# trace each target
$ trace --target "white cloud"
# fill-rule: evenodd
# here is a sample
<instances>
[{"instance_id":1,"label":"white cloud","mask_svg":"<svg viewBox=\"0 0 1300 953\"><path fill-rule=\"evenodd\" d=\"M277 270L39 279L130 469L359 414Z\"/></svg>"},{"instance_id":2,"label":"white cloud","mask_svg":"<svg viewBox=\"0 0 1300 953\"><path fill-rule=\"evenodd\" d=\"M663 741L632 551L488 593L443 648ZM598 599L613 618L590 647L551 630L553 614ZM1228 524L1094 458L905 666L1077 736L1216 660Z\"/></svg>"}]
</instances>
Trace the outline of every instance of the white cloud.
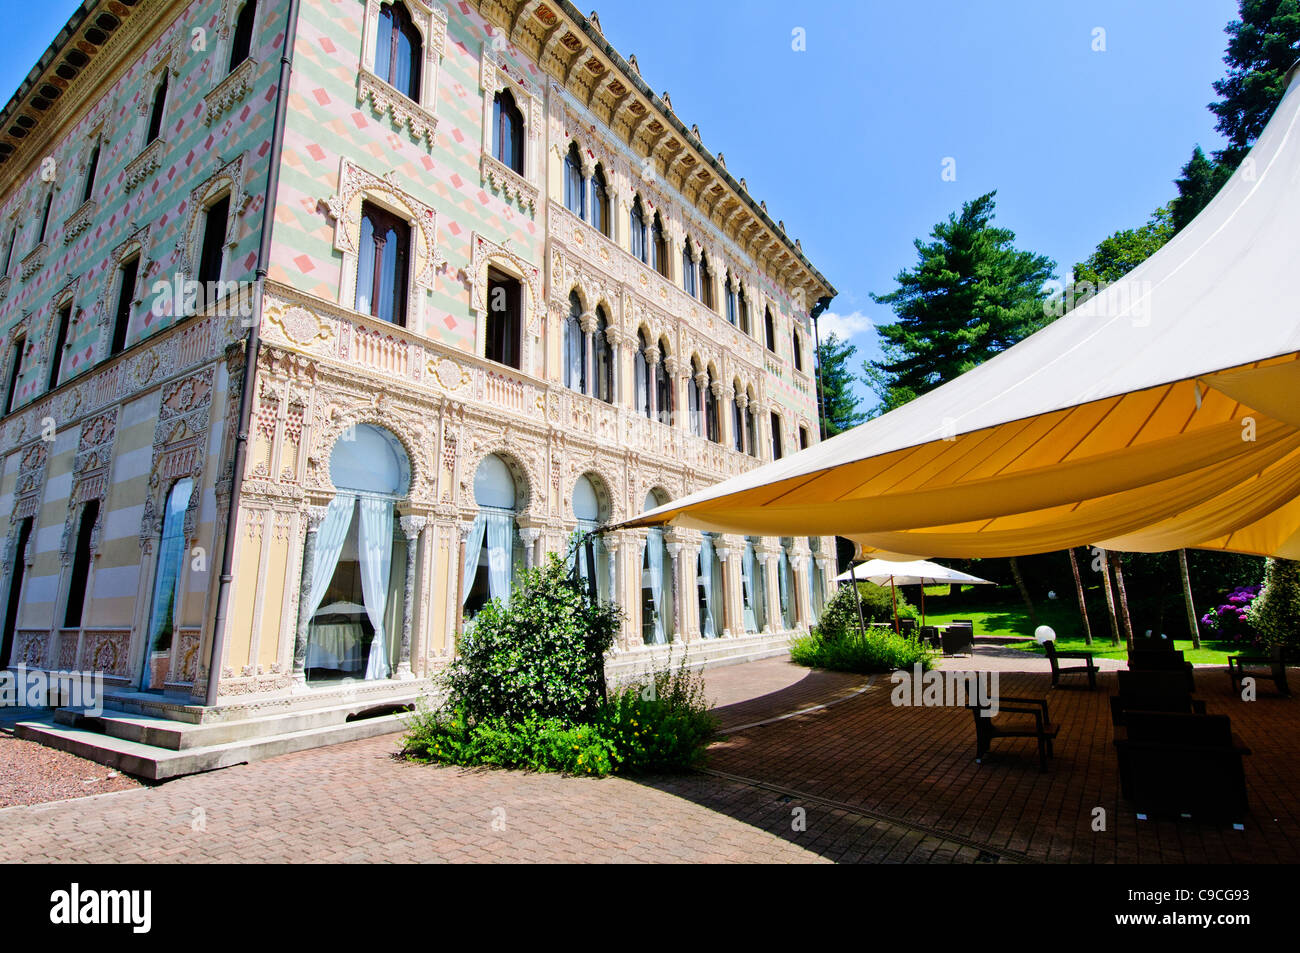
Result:
<instances>
[{"instance_id":1,"label":"white cloud","mask_svg":"<svg viewBox=\"0 0 1300 953\"><path fill-rule=\"evenodd\" d=\"M839 314L827 311L818 317L819 333L823 340L833 332L844 341L857 335L874 329L874 324L868 316L859 311L855 311L849 314Z\"/></svg>"}]
</instances>

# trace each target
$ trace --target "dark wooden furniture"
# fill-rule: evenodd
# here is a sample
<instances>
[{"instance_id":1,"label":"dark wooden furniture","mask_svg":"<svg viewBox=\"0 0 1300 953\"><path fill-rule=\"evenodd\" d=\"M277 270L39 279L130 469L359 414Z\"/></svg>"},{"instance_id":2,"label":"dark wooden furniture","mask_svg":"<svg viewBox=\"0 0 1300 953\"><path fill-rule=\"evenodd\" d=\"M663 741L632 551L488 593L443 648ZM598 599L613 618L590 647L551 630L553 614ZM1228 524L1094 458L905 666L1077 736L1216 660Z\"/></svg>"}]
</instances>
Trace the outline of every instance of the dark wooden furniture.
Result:
<instances>
[{"instance_id":1,"label":"dark wooden furniture","mask_svg":"<svg viewBox=\"0 0 1300 953\"><path fill-rule=\"evenodd\" d=\"M973 628L966 625L951 624L945 628L941 637L942 650L944 655L973 654Z\"/></svg>"},{"instance_id":2,"label":"dark wooden furniture","mask_svg":"<svg viewBox=\"0 0 1300 953\"><path fill-rule=\"evenodd\" d=\"M1279 694L1287 697L1291 694L1287 678L1287 664L1296 661L1279 648L1275 648L1269 655L1241 654L1229 656L1228 662L1230 679L1235 693L1240 693L1243 677L1272 680Z\"/></svg>"},{"instance_id":3,"label":"dark wooden furniture","mask_svg":"<svg viewBox=\"0 0 1300 953\"><path fill-rule=\"evenodd\" d=\"M1125 726L1116 730L1115 746L1118 754L1122 796L1134 805L1139 813L1170 815L1189 814L1196 819L1241 821L1248 810L1243 758L1252 752L1231 730L1230 718L1220 715L1128 711Z\"/></svg>"},{"instance_id":4,"label":"dark wooden furniture","mask_svg":"<svg viewBox=\"0 0 1300 953\"><path fill-rule=\"evenodd\" d=\"M1152 649L1144 650L1136 648L1128 652L1128 668L1134 671L1178 671L1184 673L1189 691L1195 692L1194 670L1191 663L1184 661L1182 650L1162 649Z\"/></svg>"},{"instance_id":5,"label":"dark wooden furniture","mask_svg":"<svg viewBox=\"0 0 1300 953\"><path fill-rule=\"evenodd\" d=\"M923 626L920 631L920 640L936 648L940 648L940 643L939 630L937 626Z\"/></svg>"},{"instance_id":6,"label":"dark wooden furniture","mask_svg":"<svg viewBox=\"0 0 1300 953\"><path fill-rule=\"evenodd\" d=\"M899 620L900 630L901 634L905 636L915 636L917 627L916 620L909 618L904 618Z\"/></svg>"},{"instance_id":7,"label":"dark wooden furniture","mask_svg":"<svg viewBox=\"0 0 1300 953\"><path fill-rule=\"evenodd\" d=\"M968 704L975 721L977 750L976 763L982 763L992 741L999 738L1033 738L1037 740L1041 772L1047 772L1047 760L1053 756L1053 743L1059 732L1059 726L1051 723L1046 699L1001 695L998 700L997 714L989 715L991 709L977 702ZM1014 717L1028 715L1033 717L1033 725L1029 724L1024 717Z\"/></svg>"},{"instance_id":8,"label":"dark wooden furniture","mask_svg":"<svg viewBox=\"0 0 1300 953\"><path fill-rule=\"evenodd\" d=\"M1205 703L1193 697L1187 686L1185 675L1178 671L1118 671L1117 676L1118 692L1110 698L1113 725L1124 725L1127 713L1131 711L1164 712L1191 714L1205 714Z\"/></svg>"},{"instance_id":9,"label":"dark wooden furniture","mask_svg":"<svg viewBox=\"0 0 1300 953\"><path fill-rule=\"evenodd\" d=\"M1044 642L1045 652L1051 666L1053 687L1059 687L1059 681L1062 674L1086 674L1090 689L1095 689L1098 670L1092 654L1084 651L1058 651L1054 639ZM1084 664L1080 665L1063 665L1059 663L1063 660L1082 660Z\"/></svg>"}]
</instances>

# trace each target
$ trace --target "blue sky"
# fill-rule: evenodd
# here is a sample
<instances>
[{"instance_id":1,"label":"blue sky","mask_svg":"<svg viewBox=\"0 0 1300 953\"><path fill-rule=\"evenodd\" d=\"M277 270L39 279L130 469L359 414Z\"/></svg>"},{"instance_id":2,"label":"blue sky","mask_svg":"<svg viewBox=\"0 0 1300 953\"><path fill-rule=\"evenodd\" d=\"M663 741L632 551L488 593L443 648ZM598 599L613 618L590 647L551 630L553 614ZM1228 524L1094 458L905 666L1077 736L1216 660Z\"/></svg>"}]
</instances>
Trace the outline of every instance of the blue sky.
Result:
<instances>
[{"instance_id":1,"label":"blue sky","mask_svg":"<svg viewBox=\"0 0 1300 953\"><path fill-rule=\"evenodd\" d=\"M908 3L749 0L733 3L681 0L602 0L597 8L605 35L624 56L635 53L643 76L657 92L668 91L683 122L698 124L706 147L725 153L728 168L802 243L807 255L840 291L822 328L837 326L859 347L858 359L878 354L872 324L890 321L891 311L872 302L869 294L892 291L894 274L916 260L912 241L971 198L996 188L999 224L1016 231L1018 244L1056 260L1060 277L1113 230L1138 225L1174 194L1173 180L1197 143L1209 150L1221 143L1206 105L1215 98L1210 83L1223 75L1224 26L1238 14L1235 0L919 0ZM78 4L68 1L39 3L0 0L7 36L0 58L0 87L6 100ZM941 179L945 158L955 159L955 182ZM794 30L802 29L806 50L793 50ZM1104 30L1104 51L1093 50L1098 29Z\"/></svg>"}]
</instances>

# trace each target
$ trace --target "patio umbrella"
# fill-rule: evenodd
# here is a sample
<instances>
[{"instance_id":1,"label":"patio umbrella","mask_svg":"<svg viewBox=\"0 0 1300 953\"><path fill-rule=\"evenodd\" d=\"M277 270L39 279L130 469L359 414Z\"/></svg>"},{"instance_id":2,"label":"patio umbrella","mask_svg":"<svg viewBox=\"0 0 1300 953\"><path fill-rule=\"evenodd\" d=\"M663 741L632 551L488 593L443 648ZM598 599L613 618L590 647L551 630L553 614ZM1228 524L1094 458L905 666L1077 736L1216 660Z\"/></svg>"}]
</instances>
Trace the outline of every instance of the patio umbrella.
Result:
<instances>
[{"instance_id":1,"label":"patio umbrella","mask_svg":"<svg viewBox=\"0 0 1300 953\"><path fill-rule=\"evenodd\" d=\"M949 583L995 585L991 581L925 560L918 560L902 562L879 559L873 559L859 564L837 577L839 581L848 580L869 581L882 586L888 581L893 591L898 585L921 585L922 626L925 624L924 585ZM895 627L897 632L898 622L895 591L893 596Z\"/></svg>"},{"instance_id":2,"label":"patio umbrella","mask_svg":"<svg viewBox=\"0 0 1300 953\"><path fill-rule=\"evenodd\" d=\"M1001 557L1091 545L1130 551L1161 551L1190 547L1300 558L1300 326L1300 306L1291 290L1300 231L1300 64L1288 74L1288 89L1252 151L1213 201L1177 236L1126 277L1023 341L954 380L850 431L629 520L623 526L675 525L726 533L780 536L841 535L870 552L884 556Z\"/></svg>"}]
</instances>

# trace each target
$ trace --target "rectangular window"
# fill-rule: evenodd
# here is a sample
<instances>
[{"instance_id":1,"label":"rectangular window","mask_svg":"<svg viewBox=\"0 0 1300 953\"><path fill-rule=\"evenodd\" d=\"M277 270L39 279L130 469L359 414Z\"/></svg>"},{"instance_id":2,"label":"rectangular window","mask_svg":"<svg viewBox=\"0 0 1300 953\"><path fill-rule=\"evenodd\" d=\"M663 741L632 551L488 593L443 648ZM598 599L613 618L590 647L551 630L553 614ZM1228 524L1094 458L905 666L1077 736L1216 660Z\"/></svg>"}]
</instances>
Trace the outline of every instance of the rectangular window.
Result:
<instances>
[{"instance_id":1,"label":"rectangular window","mask_svg":"<svg viewBox=\"0 0 1300 953\"><path fill-rule=\"evenodd\" d=\"M485 357L489 360L518 369L521 367L521 331L522 319L521 298L522 288L517 280L495 271L489 271L487 314L485 333Z\"/></svg>"},{"instance_id":2,"label":"rectangular window","mask_svg":"<svg viewBox=\"0 0 1300 953\"><path fill-rule=\"evenodd\" d=\"M17 228L11 230L6 249L4 267L3 272L0 272L0 278L7 276L10 270L12 262L12 257L16 242Z\"/></svg>"},{"instance_id":3,"label":"rectangular window","mask_svg":"<svg viewBox=\"0 0 1300 953\"><path fill-rule=\"evenodd\" d=\"M132 308L140 261L138 255L124 263L119 270L119 286L109 356L116 355L124 350L131 317Z\"/></svg>"},{"instance_id":4,"label":"rectangular window","mask_svg":"<svg viewBox=\"0 0 1300 953\"><path fill-rule=\"evenodd\" d=\"M22 358L25 347L25 338L17 337L12 344L6 386L6 395L4 411L7 415L13 410L14 400L21 369Z\"/></svg>"},{"instance_id":5,"label":"rectangular window","mask_svg":"<svg viewBox=\"0 0 1300 953\"><path fill-rule=\"evenodd\" d=\"M64 348L66 346L70 323L72 306L69 302L58 314L49 359L49 376L47 384L47 390L53 390L58 385Z\"/></svg>"},{"instance_id":6,"label":"rectangular window","mask_svg":"<svg viewBox=\"0 0 1300 953\"><path fill-rule=\"evenodd\" d=\"M225 237L227 230L230 196L226 195L211 205L206 212L197 280L204 286L205 296L209 285L220 281Z\"/></svg>"},{"instance_id":7,"label":"rectangular window","mask_svg":"<svg viewBox=\"0 0 1300 953\"><path fill-rule=\"evenodd\" d=\"M19 606L26 567L25 552L32 533L34 518L26 517L20 524L12 563L7 604L3 630L0 634L0 669L10 664Z\"/></svg>"},{"instance_id":8,"label":"rectangular window","mask_svg":"<svg viewBox=\"0 0 1300 953\"><path fill-rule=\"evenodd\" d=\"M363 203L355 308L359 311L400 326L406 327L407 293L409 277L410 226L395 215L369 203Z\"/></svg>"},{"instance_id":9,"label":"rectangular window","mask_svg":"<svg viewBox=\"0 0 1300 953\"><path fill-rule=\"evenodd\" d=\"M782 458L783 454L783 445L781 430L781 421L779 415L775 412L771 412L772 446L773 460L778 460Z\"/></svg>"},{"instance_id":10,"label":"rectangular window","mask_svg":"<svg viewBox=\"0 0 1300 953\"><path fill-rule=\"evenodd\" d=\"M100 157L100 146L96 145L93 150L90 158L88 164L82 199L83 204L93 198L95 182L97 174L97 170Z\"/></svg>"},{"instance_id":11,"label":"rectangular window","mask_svg":"<svg viewBox=\"0 0 1300 953\"><path fill-rule=\"evenodd\" d=\"M802 348L799 334L796 330L792 336L792 342L793 360L794 366L797 371L802 371L803 367L802 356Z\"/></svg>"}]
</instances>

